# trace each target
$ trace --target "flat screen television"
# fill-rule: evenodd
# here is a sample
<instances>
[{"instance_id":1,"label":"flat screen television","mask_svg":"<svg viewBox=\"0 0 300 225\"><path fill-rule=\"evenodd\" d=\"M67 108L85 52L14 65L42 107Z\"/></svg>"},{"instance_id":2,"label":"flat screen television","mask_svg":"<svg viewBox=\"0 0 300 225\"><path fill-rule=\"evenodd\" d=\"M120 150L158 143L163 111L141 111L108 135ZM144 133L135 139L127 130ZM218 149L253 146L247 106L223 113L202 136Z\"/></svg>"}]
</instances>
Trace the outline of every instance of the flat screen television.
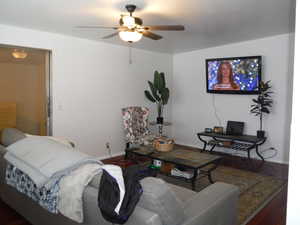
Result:
<instances>
[{"instance_id":1,"label":"flat screen television","mask_svg":"<svg viewBox=\"0 0 300 225\"><path fill-rule=\"evenodd\" d=\"M207 93L233 94L259 94L260 92L259 84L261 80L261 56L248 56L246 57L217 58L213 59L206 59L206 69Z\"/></svg>"}]
</instances>

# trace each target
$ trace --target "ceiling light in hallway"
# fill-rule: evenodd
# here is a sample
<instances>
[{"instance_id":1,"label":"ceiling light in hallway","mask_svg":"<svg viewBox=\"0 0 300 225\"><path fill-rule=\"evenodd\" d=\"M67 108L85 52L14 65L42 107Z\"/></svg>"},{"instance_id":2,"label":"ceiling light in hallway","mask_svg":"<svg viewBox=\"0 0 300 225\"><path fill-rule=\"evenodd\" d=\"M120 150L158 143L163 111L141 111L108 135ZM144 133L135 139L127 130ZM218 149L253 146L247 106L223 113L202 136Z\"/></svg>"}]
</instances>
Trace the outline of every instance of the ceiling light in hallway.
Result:
<instances>
[{"instance_id":1,"label":"ceiling light in hallway","mask_svg":"<svg viewBox=\"0 0 300 225\"><path fill-rule=\"evenodd\" d=\"M28 55L25 51L25 50L14 49L12 53L12 56L17 59L25 59L27 56Z\"/></svg>"}]
</instances>

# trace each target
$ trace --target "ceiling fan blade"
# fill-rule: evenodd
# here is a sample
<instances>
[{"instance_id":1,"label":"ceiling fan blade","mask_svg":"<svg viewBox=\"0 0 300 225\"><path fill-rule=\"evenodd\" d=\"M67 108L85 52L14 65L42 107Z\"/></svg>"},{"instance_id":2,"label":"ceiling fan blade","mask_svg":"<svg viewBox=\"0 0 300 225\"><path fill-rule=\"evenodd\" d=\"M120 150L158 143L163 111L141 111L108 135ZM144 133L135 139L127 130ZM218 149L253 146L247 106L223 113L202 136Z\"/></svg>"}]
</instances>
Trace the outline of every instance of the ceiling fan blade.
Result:
<instances>
[{"instance_id":1,"label":"ceiling fan blade","mask_svg":"<svg viewBox=\"0 0 300 225\"><path fill-rule=\"evenodd\" d=\"M181 31L185 29L184 26L180 25L159 25L155 26L144 26L144 29L147 30L160 30L175 31Z\"/></svg>"},{"instance_id":2,"label":"ceiling fan blade","mask_svg":"<svg viewBox=\"0 0 300 225\"><path fill-rule=\"evenodd\" d=\"M114 32L116 33L113 33L109 35L102 37L102 39L108 39L118 35L119 32Z\"/></svg>"},{"instance_id":3,"label":"ceiling fan blade","mask_svg":"<svg viewBox=\"0 0 300 225\"><path fill-rule=\"evenodd\" d=\"M109 27L105 26L91 25L86 25L82 26L76 26L76 28L80 28L87 29L85 28L96 29L119 29L119 27Z\"/></svg>"},{"instance_id":4,"label":"ceiling fan blade","mask_svg":"<svg viewBox=\"0 0 300 225\"><path fill-rule=\"evenodd\" d=\"M117 30L122 31L127 31L131 30L127 27L125 26L121 26L117 28Z\"/></svg>"},{"instance_id":5,"label":"ceiling fan blade","mask_svg":"<svg viewBox=\"0 0 300 225\"><path fill-rule=\"evenodd\" d=\"M144 31L142 32L143 36L144 36L151 39L155 40L159 40L163 38L163 37L154 33L148 31Z\"/></svg>"}]
</instances>

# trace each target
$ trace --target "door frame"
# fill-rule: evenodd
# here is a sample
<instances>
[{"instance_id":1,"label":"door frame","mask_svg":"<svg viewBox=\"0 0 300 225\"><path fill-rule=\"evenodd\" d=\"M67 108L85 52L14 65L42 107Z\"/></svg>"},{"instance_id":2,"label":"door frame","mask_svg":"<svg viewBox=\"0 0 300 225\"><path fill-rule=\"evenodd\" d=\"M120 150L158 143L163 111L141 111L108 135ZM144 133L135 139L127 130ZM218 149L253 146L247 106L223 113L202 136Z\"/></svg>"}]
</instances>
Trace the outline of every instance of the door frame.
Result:
<instances>
[{"instance_id":1,"label":"door frame","mask_svg":"<svg viewBox=\"0 0 300 225\"><path fill-rule=\"evenodd\" d=\"M52 57L52 51L46 49L45 71L45 75L46 89L46 103L47 101L46 108L46 113L47 117L46 122L47 120L46 129L47 127L46 132L48 136L52 136L53 134L53 112L52 108L53 104L52 97Z\"/></svg>"},{"instance_id":2,"label":"door frame","mask_svg":"<svg viewBox=\"0 0 300 225\"><path fill-rule=\"evenodd\" d=\"M46 95L45 103L46 101L45 109L46 117L47 115L46 122L46 135L51 136L53 135L53 111L52 109L53 105L52 84L52 50L50 49L36 48L32 47L24 46L13 45L0 43L0 47L8 48L12 48L12 49L16 48L23 49L30 49L44 51L45 53L45 87Z\"/></svg>"}]
</instances>

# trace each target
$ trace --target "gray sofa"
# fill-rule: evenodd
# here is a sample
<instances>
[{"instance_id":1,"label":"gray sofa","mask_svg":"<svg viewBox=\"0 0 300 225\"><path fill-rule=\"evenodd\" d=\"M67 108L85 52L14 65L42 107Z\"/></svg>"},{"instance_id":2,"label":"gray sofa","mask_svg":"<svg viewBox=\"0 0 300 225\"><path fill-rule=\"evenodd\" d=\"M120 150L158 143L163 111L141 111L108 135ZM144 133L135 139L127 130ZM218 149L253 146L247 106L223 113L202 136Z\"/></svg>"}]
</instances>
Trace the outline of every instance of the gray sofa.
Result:
<instances>
[{"instance_id":1,"label":"gray sofa","mask_svg":"<svg viewBox=\"0 0 300 225\"><path fill-rule=\"evenodd\" d=\"M134 212L127 222L128 225L235 225L237 217L237 205L239 192L237 187L223 183L216 183L211 185L199 193L173 185L168 184L159 179L150 177L141 181L144 192ZM6 161L2 158L6 151L5 147L26 136L23 133L15 129L5 129L2 133L2 145L0 145L0 198L25 218L34 225L77 225L79 224L59 214L52 214L42 208L36 203L11 187L5 184L5 177ZM98 188L101 175L95 177L87 187L83 194L84 220L83 225L112 225L103 219L99 210L97 203Z\"/></svg>"}]
</instances>

